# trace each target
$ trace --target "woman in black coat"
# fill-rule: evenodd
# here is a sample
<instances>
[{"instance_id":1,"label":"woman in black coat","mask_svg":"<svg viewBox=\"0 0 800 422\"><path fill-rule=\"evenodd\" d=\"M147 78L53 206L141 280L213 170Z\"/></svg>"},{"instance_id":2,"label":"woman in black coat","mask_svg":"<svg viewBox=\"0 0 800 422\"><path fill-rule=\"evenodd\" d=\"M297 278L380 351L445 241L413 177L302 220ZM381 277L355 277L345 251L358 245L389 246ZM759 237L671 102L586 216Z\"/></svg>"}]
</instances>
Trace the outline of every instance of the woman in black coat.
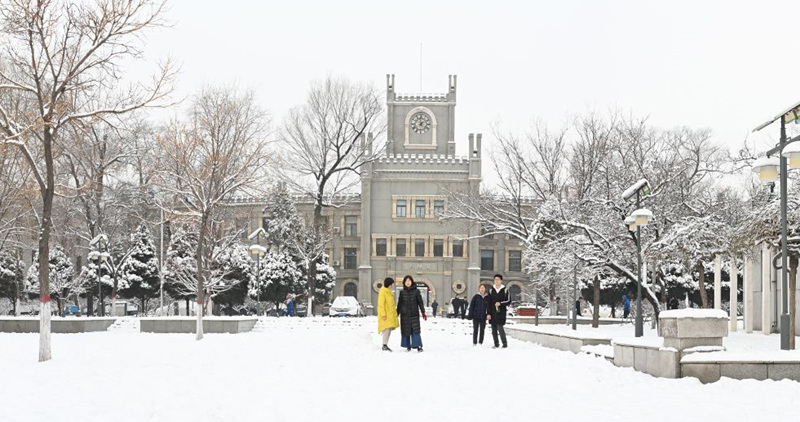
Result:
<instances>
[{"instance_id":1,"label":"woman in black coat","mask_svg":"<svg viewBox=\"0 0 800 422\"><path fill-rule=\"evenodd\" d=\"M479 293L475 294L470 302L469 311L469 316L473 323L473 345L483 344L486 323L486 319L488 311L488 300L486 294L486 287L483 285L479 285Z\"/></svg>"},{"instance_id":2,"label":"woman in black coat","mask_svg":"<svg viewBox=\"0 0 800 422\"><path fill-rule=\"evenodd\" d=\"M494 344L494 348L500 347L500 343L498 340L498 333L502 342L502 348L507 348L507 341L504 326L506 322L507 307L510 303L509 296L505 287L502 283L503 279L502 275L496 274L494 277L494 284L491 288L488 297L489 306L488 311L488 316L492 329L492 333Z\"/></svg>"},{"instance_id":3,"label":"woman in black coat","mask_svg":"<svg viewBox=\"0 0 800 422\"><path fill-rule=\"evenodd\" d=\"M397 305L397 312L400 317L401 333L401 347L406 348L409 352L412 348L416 348L419 352L423 351L420 333L421 327L419 317L421 313L423 319L427 320L421 295L411 275L406 275L403 281L403 288L399 295Z\"/></svg>"}]
</instances>

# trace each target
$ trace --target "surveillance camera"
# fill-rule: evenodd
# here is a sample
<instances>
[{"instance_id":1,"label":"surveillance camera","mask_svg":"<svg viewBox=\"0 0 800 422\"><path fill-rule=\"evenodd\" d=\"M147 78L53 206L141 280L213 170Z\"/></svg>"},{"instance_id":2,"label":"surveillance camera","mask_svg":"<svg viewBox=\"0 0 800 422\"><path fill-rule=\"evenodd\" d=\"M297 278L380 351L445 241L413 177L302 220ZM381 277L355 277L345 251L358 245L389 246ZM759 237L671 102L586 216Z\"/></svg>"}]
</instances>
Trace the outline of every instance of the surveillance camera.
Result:
<instances>
[{"instance_id":1,"label":"surveillance camera","mask_svg":"<svg viewBox=\"0 0 800 422\"><path fill-rule=\"evenodd\" d=\"M642 191L642 193L646 195L650 193L650 187L649 182L645 179L641 179L630 187L624 192L623 191L622 197L624 200L628 200L636 194L637 192Z\"/></svg>"}]
</instances>

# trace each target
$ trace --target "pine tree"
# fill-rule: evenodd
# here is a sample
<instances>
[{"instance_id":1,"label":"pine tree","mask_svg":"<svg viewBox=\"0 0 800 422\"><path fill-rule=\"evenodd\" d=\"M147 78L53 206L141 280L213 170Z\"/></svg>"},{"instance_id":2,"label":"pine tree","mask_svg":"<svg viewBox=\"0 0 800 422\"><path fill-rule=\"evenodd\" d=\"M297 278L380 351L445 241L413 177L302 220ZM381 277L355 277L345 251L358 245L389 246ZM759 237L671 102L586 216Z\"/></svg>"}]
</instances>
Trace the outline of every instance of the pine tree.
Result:
<instances>
[{"instance_id":1,"label":"pine tree","mask_svg":"<svg viewBox=\"0 0 800 422\"><path fill-rule=\"evenodd\" d=\"M130 237L131 245L131 250L122 264L120 270L121 275L119 288L122 296L130 298L138 298L141 302L140 313L145 313L148 299L157 295L160 289L159 266L155 245L150 230L144 225L140 225Z\"/></svg>"},{"instance_id":2,"label":"pine tree","mask_svg":"<svg viewBox=\"0 0 800 422\"><path fill-rule=\"evenodd\" d=\"M23 262L19 260L7 251L0 251L0 298L8 298L13 305L13 313L17 315L17 299L21 292L19 292L21 279L24 272L24 266Z\"/></svg>"},{"instance_id":3,"label":"pine tree","mask_svg":"<svg viewBox=\"0 0 800 422\"><path fill-rule=\"evenodd\" d=\"M301 285L304 276L295 258L288 253L274 250L270 250L262 259L260 266L260 276L257 281L259 285L251 284L250 293L251 297L260 297L260 299L275 304L276 308L286 299L287 294L292 293L296 293L298 289L302 289Z\"/></svg>"},{"instance_id":4,"label":"pine tree","mask_svg":"<svg viewBox=\"0 0 800 422\"><path fill-rule=\"evenodd\" d=\"M243 304L248 292L249 286L253 284L254 275L253 264L246 246L238 242L223 248L215 255L214 260L211 264L211 276L207 288L208 295L219 305L239 305Z\"/></svg>"},{"instance_id":5,"label":"pine tree","mask_svg":"<svg viewBox=\"0 0 800 422\"><path fill-rule=\"evenodd\" d=\"M264 211L265 215L269 216L269 222L265 230L267 234L267 243L281 251L287 250L292 251L297 248L298 240L302 237L304 229L303 221L297 210L290 193L284 184L280 183L271 188L269 196L272 200L265 206Z\"/></svg>"},{"instance_id":6,"label":"pine tree","mask_svg":"<svg viewBox=\"0 0 800 422\"><path fill-rule=\"evenodd\" d=\"M65 253L63 247L59 246L50 250L49 263L49 290L51 297L57 300L59 315L63 315L63 304L65 300L84 291L86 279L79 277L73 277L73 267L72 263ZM39 291L39 275L38 256L34 256L33 263L28 271L26 282L26 289L30 294L37 295Z\"/></svg>"}]
</instances>

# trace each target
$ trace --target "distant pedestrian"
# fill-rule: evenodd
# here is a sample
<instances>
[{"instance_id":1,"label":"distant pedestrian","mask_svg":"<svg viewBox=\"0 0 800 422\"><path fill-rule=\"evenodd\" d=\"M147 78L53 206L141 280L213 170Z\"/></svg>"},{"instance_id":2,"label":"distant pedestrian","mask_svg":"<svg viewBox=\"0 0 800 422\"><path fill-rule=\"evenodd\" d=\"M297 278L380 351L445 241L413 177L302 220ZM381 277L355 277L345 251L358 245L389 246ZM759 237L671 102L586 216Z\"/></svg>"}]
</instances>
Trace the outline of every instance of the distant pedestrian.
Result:
<instances>
[{"instance_id":1,"label":"distant pedestrian","mask_svg":"<svg viewBox=\"0 0 800 422\"><path fill-rule=\"evenodd\" d=\"M436 317L438 308L439 306L438 302L434 299L434 300L431 305L432 309L433 317Z\"/></svg>"},{"instance_id":2,"label":"distant pedestrian","mask_svg":"<svg viewBox=\"0 0 800 422\"><path fill-rule=\"evenodd\" d=\"M460 309L459 298L456 296L451 299L450 305L451 303L452 313L454 318L458 318Z\"/></svg>"},{"instance_id":3,"label":"distant pedestrian","mask_svg":"<svg viewBox=\"0 0 800 422\"><path fill-rule=\"evenodd\" d=\"M576 317L582 316L581 315L581 302L582 298L578 298L580 299L576 300L575 305Z\"/></svg>"},{"instance_id":4,"label":"distant pedestrian","mask_svg":"<svg viewBox=\"0 0 800 422\"><path fill-rule=\"evenodd\" d=\"M469 316L473 323L473 345L481 344L483 343L486 324L486 320L489 306L488 299L486 295L486 287L483 285L479 285L479 293L475 294L470 302L469 311Z\"/></svg>"},{"instance_id":5,"label":"distant pedestrian","mask_svg":"<svg viewBox=\"0 0 800 422\"><path fill-rule=\"evenodd\" d=\"M467 311L468 303L466 299L466 295L460 299L461 311L461 315L462 319L466 319L467 315Z\"/></svg>"},{"instance_id":6,"label":"distant pedestrian","mask_svg":"<svg viewBox=\"0 0 800 422\"><path fill-rule=\"evenodd\" d=\"M630 311L630 301L627 296L628 295L622 295L623 305L623 319L629 317Z\"/></svg>"},{"instance_id":7,"label":"distant pedestrian","mask_svg":"<svg viewBox=\"0 0 800 422\"><path fill-rule=\"evenodd\" d=\"M421 295L411 275L406 275L403 280L403 288L400 292L397 304L397 313L400 317L401 339L401 347L405 348L409 351L414 348L421 352L423 351L421 337L421 325L419 319L421 313L423 320L428 320L425 313L424 304Z\"/></svg>"},{"instance_id":8,"label":"distant pedestrian","mask_svg":"<svg viewBox=\"0 0 800 422\"><path fill-rule=\"evenodd\" d=\"M293 315L294 311L294 304L293 295L289 294L287 294L286 305L286 315L287 317L291 317Z\"/></svg>"},{"instance_id":9,"label":"distant pedestrian","mask_svg":"<svg viewBox=\"0 0 800 422\"><path fill-rule=\"evenodd\" d=\"M500 343L498 340L498 333L502 344L502 348L507 348L507 341L504 326L506 322L507 307L510 301L505 286L502 285L503 277L500 273L494 276L494 284L490 290L488 299L489 305L488 312L488 316L492 329L492 333L494 344L494 348L500 347Z\"/></svg>"},{"instance_id":10,"label":"distant pedestrian","mask_svg":"<svg viewBox=\"0 0 800 422\"><path fill-rule=\"evenodd\" d=\"M679 309L679 300L676 298L674 297L670 299L668 308L674 310Z\"/></svg>"},{"instance_id":11,"label":"distant pedestrian","mask_svg":"<svg viewBox=\"0 0 800 422\"><path fill-rule=\"evenodd\" d=\"M388 347L388 343L392 330L396 329L399 325L398 316L395 306L394 290L390 288L395 282L393 278L388 277L384 280L383 287L379 290L378 306L377 310L378 318L378 331L382 336L382 351L393 351Z\"/></svg>"}]
</instances>

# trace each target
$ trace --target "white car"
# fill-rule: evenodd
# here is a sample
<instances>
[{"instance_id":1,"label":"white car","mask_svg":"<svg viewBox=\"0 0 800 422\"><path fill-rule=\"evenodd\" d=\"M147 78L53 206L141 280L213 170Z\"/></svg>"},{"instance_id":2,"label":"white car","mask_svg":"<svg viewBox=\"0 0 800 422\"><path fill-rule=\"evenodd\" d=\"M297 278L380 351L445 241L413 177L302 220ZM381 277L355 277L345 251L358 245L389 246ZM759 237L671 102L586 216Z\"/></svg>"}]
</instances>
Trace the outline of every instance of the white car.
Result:
<instances>
[{"instance_id":1,"label":"white car","mask_svg":"<svg viewBox=\"0 0 800 422\"><path fill-rule=\"evenodd\" d=\"M364 310L355 297L349 296L340 296L335 298L330 307L329 313L330 317L339 316L347 316L356 317L365 316Z\"/></svg>"}]
</instances>

